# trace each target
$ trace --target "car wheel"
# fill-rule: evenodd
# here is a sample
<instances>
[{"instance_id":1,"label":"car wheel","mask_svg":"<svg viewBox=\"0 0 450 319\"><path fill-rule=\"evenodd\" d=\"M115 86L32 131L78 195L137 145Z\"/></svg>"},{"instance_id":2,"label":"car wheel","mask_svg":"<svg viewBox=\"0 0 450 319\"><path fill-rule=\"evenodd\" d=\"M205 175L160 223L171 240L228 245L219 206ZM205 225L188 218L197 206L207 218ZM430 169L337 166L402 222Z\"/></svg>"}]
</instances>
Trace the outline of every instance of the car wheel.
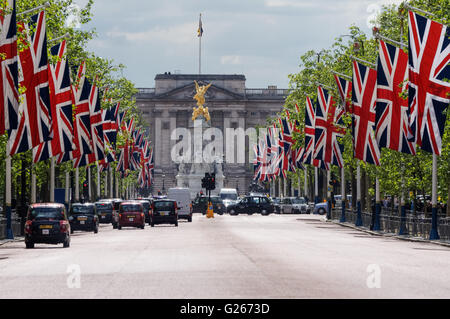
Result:
<instances>
[{"instance_id":1,"label":"car wheel","mask_svg":"<svg viewBox=\"0 0 450 319\"><path fill-rule=\"evenodd\" d=\"M25 242L26 244L26 248L29 249L33 249L34 247L34 243L32 242Z\"/></svg>"},{"instance_id":2,"label":"car wheel","mask_svg":"<svg viewBox=\"0 0 450 319\"><path fill-rule=\"evenodd\" d=\"M98 228L99 230L98 225L94 228L94 232L95 234L98 233Z\"/></svg>"},{"instance_id":3,"label":"car wheel","mask_svg":"<svg viewBox=\"0 0 450 319\"><path fill-rule=\"evenodd\" d=\"M188 217L188 222L192 222L192 217L190 217L192 216Z\"/></svg>"},{"instance_id":4,"label":"car wheel","mask_svg":"<svg viewBox=\"0 0 450 319\"><path fill-rule=\"evenodd\" d=\"M321 210L320 208L318 212L321 216L322 215L326 213L325 209L321 208Z\"/></svg>"},{"instance_id":5,"label":"car wheel","mask_svg":"<svg viewBox=\"0 0 450 319\"><path fill-rule=\"evenodd\" d=\"M264 209L261 211L261 215L266 216L268 216L269 215L267 211L267 210Z\"/></svg>"},{"instance_id":6,"label":"car wheel","mask_svg":"<svg viewBox=\"0 0 450 319\"><path fill-rule=\"evenodd\" d=\"M178 221L175 222L175 227L178 227Z\"/></svg>"},{"instance_id":7,"label":"car wheel","mask_svg":"<svg viewBox=\"0 0 450 319\"><path fill-rule=\"evenodd\" d=\"M122 228L119 224L117 227L118 230L121 230Z\"/></svg>"},{"instance_id":8,"label":"car wheel","mask_svg":"<svg viewBox=\"0 0 450 319\"><path fill-rule=\"evenodd\" d=\"M63 248L67 248L70 247L70 239L66 239L66 240L63 244Z\"/></svg>"},{"instance_id":9,"label":"car wheel","mask_svg":"<svg viewBox=\"0 0 450 319\"><path fill-rule=\"evenodd\" d=\"M237 215L234 209L231 209L229 214L234 216Z\"/></svg>"}]
</instances>

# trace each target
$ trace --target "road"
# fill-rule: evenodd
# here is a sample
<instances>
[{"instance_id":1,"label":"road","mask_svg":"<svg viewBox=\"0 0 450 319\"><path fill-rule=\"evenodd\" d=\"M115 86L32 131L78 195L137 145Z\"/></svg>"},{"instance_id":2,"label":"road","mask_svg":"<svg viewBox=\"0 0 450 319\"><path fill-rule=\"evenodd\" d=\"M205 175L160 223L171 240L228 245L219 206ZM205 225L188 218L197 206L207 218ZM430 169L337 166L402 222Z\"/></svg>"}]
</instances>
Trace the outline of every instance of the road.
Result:
<instances>
[{"instance_id":1,"label":"road","mask_svg":"<svg viewBox=\"0 0 450 319\"><path fill-rule=\"evenodd\" d=\"M98 234L76 232L72 236L71 247L63 250L62 245L36 245L36 249L24 249L24 242L13 242L0 246L0 298L226 298L441 298L450 298L450 249L433 244L408 242L391 238L372 236L352 229L329 223L323 222L323 217L317 215L217 216L213 219L207 219L203 216L195 215L192 224L180 220L179 227L160 225L153 228L113 230L110 225L102 225Z\"/></svg>"}]
</instances>

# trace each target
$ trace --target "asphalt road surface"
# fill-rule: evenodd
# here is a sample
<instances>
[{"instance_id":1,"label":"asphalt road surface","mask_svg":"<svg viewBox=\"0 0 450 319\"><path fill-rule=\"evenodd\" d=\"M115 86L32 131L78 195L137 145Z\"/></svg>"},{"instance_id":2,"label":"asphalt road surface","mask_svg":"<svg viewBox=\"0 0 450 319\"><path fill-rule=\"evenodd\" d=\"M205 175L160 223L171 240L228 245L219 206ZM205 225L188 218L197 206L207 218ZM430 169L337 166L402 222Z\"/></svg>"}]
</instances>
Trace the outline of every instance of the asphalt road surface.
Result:
<instances>
[{"instance_id":1,"label":"asphalt road surface","mask_svg":"<svg viewBox=\"0 0 450 319\"><path fill-rule=\"evenodd\" d=\"M14 242L0 246L0 298L243 298L450 298L450 249L438 245L403 241L391 238L373 236L334 224L323 222L323 217L315 215L227 216L216 216L213 220L196 214L191 224L180 220L179 227L162 225L140 229L125 228L116 231L109 225L102 225L98 234L77 232L72 235L71 248L63 249L61 244L57 246L37 244L35 249L25 249L24 242Z\"/></svg>"}]
</instances>

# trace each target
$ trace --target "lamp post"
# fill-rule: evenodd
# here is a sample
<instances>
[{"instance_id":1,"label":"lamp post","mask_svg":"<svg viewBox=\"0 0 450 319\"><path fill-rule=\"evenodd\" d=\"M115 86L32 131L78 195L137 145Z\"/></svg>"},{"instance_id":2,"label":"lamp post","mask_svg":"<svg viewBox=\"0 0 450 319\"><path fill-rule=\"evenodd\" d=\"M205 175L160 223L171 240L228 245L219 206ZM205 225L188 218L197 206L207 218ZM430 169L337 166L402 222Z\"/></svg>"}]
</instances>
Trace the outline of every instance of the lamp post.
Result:
<instances>
[{"instance_id":1,"label":"lamp post","mask_svg":"<svg viewBox=\"0 0 450 319\"><path fill-rule=\"evenodd\" d=\"M163 180L163 184L162 191L164 195L165 189L165 176L167 175L163 174L162 176Z\"/></svg>"}]
</instances>

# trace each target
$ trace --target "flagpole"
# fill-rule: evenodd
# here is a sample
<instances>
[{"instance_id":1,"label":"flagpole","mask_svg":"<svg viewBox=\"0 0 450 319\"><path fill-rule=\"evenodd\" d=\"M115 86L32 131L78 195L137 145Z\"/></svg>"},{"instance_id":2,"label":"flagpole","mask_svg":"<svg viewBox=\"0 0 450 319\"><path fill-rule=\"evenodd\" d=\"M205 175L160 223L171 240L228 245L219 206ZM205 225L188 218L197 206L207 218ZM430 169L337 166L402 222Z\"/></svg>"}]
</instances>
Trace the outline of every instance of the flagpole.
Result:
<instances>
[{"instance_id":1,"label":"flagpole","mask_svg":"<svg viewBox=\"0 0 450 319\"><path fill-rule=\"evenodd\" d=\"M377 173L376 179L376 183L375 187L376 193L375 214L375 218L373 228L374 231L380 231L380 217L381 207L380 188L380 184L378 175Z\"/></svg>"},{"instance_id":2,"label":"flagpole","mask_svg":"<svg viewBox=\"0 0 450 319\"><path fill-rule=\"evenodd\" d=\"M52 156L50 159L50 202L54 202L55 200L55 164L54 159Z\"/></svg>"},{"instance_id":3,"label":"flagpole","mask_svg":"<svg viewBox=\"0 0 450 319\"><path fill-rule=\"evenodd\" d=\"M432 227L430 233L429 239L432 240L436 240L440 239L440 237L438 233L438 229L437 202L437 155L433 154L432 178Z\"/></svg>"},{"instance_id":4,"label":"flagpole","mask_svg":"<svg viewBox=\"0 0 450 319\"><path fill-rule=\"evenodd\" d=\"M101 196L101 176L98 161L97 163L97 195L96 193L97 197L97 198L93 200L96 200L100 198Z\"/></svg>"},{"instance_id":5,"label":"flagpole","mask_svg":"<svg viewBox=\"0 0 450 319\"><path fill-rule=\"evenodd\" d=\"M91 201L92 194L91 193L91 174L90 167L88 164L87 168L88 182L88 201Z\"/></svg>"},{"instance_id":6,"label":"flagpole","mask_svg":"<svg viewBox=\"0 0 450 319\"><path fill-rule=\"evenodd\" d=\"M331 219L332 200L331 195L331 188L330 184L331 176L331 166L329 170L327 170L327 219Z\"/></svg>"},{"instance_id":7,"label":"flagpole","mask_svg":"<svg viewBox=\"0 0 450 319\"><path fill-rule=\"evenodd\" d=\"M7 145L6 152L6 158L5 162L6 178L5 183L6 189L5 193L6 207L6 216L7 220L6 231L6 238L9 239L14 239L14 237L12 229L11 212L12 207L11 180L11 157L8 153L8 147Z\"/></svg>"},{"instance_id":8,"label":"flagpole","mask_svg":"<svg viewBox=\"0 0 450 319\"><path fill-rule=\"evenodd\" d=\"M346 221L346 214L345 216L346 208L346 198L345 179L345 170L344 165L341 169L341 188L342 206L342 211L340 222L342 223Z\"/></svg>"},{"instance_id":9,"label":"flagpole","mask_svg":"<svg viewBox=\"0 0 450 319\"><path fill-rule=\"evenodd\" d=\"M319 197L318 176L319 175L318 172L318 167L315 167L315 193L314 191L315 199L315 203L316 205L319 201Z\"/></svg>"},{"instance_id":10,"label":"flagpole","mask_svg":"<svg viewBox=\"0 0 450 319\"><path fill-rule=\"evenodd\" d=\"M355 226L362 226L361 206L361 173L360 162L361 161L357 160L357 215L356 219Z\"/></svg>"},{"instance_id":11,"label":"flagpole","mask_svg":"<svg viewBox=\"0 0 450 319\"><path fill-rule=\"evenodd\" d=\"M31 203L36 203L36 178L35 169L35 165L33 162L31 169Z\"/></svg>"},{"instance_id":12,"label":"flagpole","mask_svg":"<svg viewBox=\"0 0 450 319\"><path fill-rule=\"evenodd\" d=\"M70 172L68 171L66 171L65 186L65 197L66 209L68 210L69 208L70 196L69 192L70 188Z\"/></svg>"},{"instance_id":13,"label":"flagpole","mask_svg":"<svg viewBox=\"0 0 450 319\"><path fill-rule=\"evenodd\" d=\"M308 194L308 171L306 166L305 165L304 172L304 194L307 199L308 197L308 201L310 201Z\"/></svg>"},{"instance_id":14,"label":"flagpole","mask_svg":"<svg viewBox=\"0 0 450 319\"><path fill-rule=\"evenodd\" d=\"M79 195L79 169L77 166L75 169L75 195L74 201L78 203L80 198Z\"/></svg>"},{"instance_id":15,"label":"flagpole","mask_svg":"<svg viewBox=\"0 0 450 319\"><path fill-rule=\"evenodd\" d=\"M199 75L201 75L201 47L202 31L201 14L200 12L199 23L199 28L198 32L199 42Z\"/></svg>"}]
</instances>

